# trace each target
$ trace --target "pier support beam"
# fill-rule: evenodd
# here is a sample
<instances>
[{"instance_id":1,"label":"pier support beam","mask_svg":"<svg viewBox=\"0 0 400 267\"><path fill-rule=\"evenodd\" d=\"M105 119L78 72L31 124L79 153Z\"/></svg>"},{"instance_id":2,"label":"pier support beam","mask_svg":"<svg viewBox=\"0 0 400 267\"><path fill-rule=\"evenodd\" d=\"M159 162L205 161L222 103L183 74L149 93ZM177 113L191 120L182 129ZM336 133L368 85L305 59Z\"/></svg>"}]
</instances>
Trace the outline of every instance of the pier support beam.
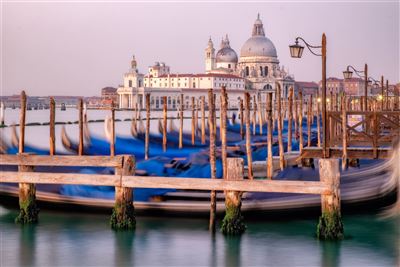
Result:
<instances>
[{"instance_id":1,"label":"pier support beam","mask_svg":"<svg viewBox=\"0 0 400 267\"><path fill-rule=\"evenodd\" d=\"M36 223L38 220L38 216L39 210L36 204L36 188L35 184L27 183L19 183L19 201L20 211L18 215L15 220L16 223L25 224ZM19 172L33 172L34 168L33 166L19 166Z\"/></svg>"},{"instance_id":2,"label":"pier support beam","mask_svg":"<svg viewBox=\"0 0 400 267\"><path fill-rule=\"evenodd\" d=\"M226 209L225 216L222 223L221 230L223 234L228 235L236 235L241 234L245 231L246 227L243 221L243 218L241 214L241 202L242 192L232 191L225 191L225 203ZM239 158L227 158L227 171L226 180L243 180L243 159Z\"/></svg>"},{"instance_id":3,"label":"pier support beam","mask_svg":"<svg viewBox=\"0 0 400 267\"><path fill-rule=\"evenodd\" d=\"M115 189L115 203L111 217L110 222L112 228L117 230L130 229L134 229L136 225L136 221L134 212L133 199L133 189L131 188L117 186ZM123 164L123 168L116 168L115 175L133 175L135 172L135 164L134 160L132 156L124 156Z\"/></svg>"},{"instance_id":4,"label":"pier support beam","mask_svg":"<svg viewBox=\"0 0 400 267\"><path fill-rule=\"evenodd\" d=\"M340 198L340 191L339 187L340 183L339 159L332 159L326 158L319 160L319 173L321 182L329 184L331 188L332 193L328 195L321 195L321 200L322 214L319 219L319 222L317 228L317 238L323 240L338 240L343 238L344 232L343 225L341 217Z\"/></svg>"}]
</instances>

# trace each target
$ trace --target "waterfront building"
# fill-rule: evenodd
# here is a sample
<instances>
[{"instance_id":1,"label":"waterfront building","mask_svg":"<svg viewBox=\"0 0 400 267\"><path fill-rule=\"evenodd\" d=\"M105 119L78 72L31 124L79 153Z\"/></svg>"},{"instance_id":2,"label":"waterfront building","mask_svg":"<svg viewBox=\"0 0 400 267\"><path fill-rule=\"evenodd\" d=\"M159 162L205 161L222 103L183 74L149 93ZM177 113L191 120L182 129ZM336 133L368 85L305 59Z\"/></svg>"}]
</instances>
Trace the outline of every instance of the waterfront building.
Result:
<instances>
[{"instance_id":1,"label":"waterfront building","mask_svg":"<svg viewBox=\"0 0 400 267\"><path fill-rule=\"evenodd\" d=\"M205 72L196 74L186 74L172 73L170 66L162 62L157 62L148 68L147 74L139 73L135 56L131 62L131 67L124 77L124 83L117 88L119 108L127 108L144 107L145 95L151 93L151 108L156 109L162 108L162 97L167 96L168 108L177 108L182 93L185 97L183 105L188 106L191 102L191 96L197 99L201 96L207 97L208 89L213 89L216 96L216 104L219 105L219 93L222 86L226 86L229 97L229 107L237 109L239 100L246 89L252 96L257 95L258 99L265 103L267 92L275 95L276 83L280 84L283 97L287 97L289 89L295 85L294 77L279 64L276 48L270 39L266 37L262 21L258 15L253 27L251 36L243 45L240 51L240 58L231 46L228 35L223 38L218 51L214 48L213 40L209 38L205 52Z\"/></svg>"},{"instance_id":2,"label":"waterfront building","mask_svg":"<svg viewBox=\"0 0 400 267\"><path fill-rule=\"evenodd\" d=\"M315 82L295 81L294 93L297 97L300 91L301 91L304 97L307 97L311 95L314 97L317 97L319 93L319 85Z\"/></svg>"}]
</instances>

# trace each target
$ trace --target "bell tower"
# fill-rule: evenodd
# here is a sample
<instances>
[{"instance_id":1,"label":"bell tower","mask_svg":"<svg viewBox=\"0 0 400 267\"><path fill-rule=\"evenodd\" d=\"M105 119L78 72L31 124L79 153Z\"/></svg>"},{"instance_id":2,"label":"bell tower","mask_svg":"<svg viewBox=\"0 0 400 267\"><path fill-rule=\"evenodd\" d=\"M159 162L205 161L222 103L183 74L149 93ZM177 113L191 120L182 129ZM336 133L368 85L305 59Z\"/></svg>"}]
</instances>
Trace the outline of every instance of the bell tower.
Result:
<instances>
[{"instance_id":1,"label":"bell tower","mask_svg":"<svg viewBox=\"0 0 400 267\"><path fill-rule=\"evenodd\" d=\"M205 50L205 62L206 72L209 72L215 69L215 50L213 46L213 43L210 36L207 47Z\"/></svg>"}]
</instances>

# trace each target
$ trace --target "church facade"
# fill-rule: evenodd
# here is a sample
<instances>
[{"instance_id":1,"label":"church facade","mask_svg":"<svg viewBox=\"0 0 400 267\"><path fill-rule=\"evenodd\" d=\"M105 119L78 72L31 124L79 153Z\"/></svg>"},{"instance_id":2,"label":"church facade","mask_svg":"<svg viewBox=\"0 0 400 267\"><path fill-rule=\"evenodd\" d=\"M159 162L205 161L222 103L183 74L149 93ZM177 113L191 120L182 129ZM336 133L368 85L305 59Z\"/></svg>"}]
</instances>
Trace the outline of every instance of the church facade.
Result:
<instances>
[{"instance_id":1,"label":"church facade","mask_svg":"<svg viewBox=\"0 0 400 267\"><path fill-rule=\"evenodd\" d=\"M167 95L168 108L176 108L182 93L185 97L185 105L189 106L191 97L198 99L203 95L207 100L208 89L212 88L217 96L215 104L219 104L219 94L222 86L226 86L229 97L229 107L237 108L239 99L243 98L243 94L246 90L252 95L256 95L258 99L265 102L267 93L275 93L277 82L281 86L283 97L287 97L290 88L294 86L294 77L280 67L276 49L271 40L265 36L264 27L259 15L253 25L251 37L242 45L239 58L235 50L231 48L228 36L222 39L219 51L215 49L210 37L205 52L205 72L198 74L175 74L170 72L170 67L163 63L157 62L148 69L146 76L138 72L136 59L133 57L130 70L124 75L124 84L118 88L119 108L133 108L137 106L143 108L145 94L151 93L151 107L157 109L162 108L162 97Z\"/></svg>"}]
</instances>

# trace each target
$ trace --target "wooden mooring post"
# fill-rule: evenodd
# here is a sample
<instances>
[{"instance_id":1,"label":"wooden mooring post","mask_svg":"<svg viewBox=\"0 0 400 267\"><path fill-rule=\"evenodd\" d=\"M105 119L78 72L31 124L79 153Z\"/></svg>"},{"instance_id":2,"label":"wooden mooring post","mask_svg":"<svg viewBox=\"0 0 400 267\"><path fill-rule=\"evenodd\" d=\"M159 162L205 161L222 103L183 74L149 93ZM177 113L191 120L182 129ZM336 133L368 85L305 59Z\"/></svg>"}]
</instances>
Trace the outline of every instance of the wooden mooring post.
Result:
<instances>
[{"instance_id":1,"label":"wooden mooring post","mask_svg":"<svg viewBox=\"0 0 400 267\"><path fill-rule=\"evenodd\" d=\"M225 190L225 216L223 220L221 230L223 234L228 235L235 235L242 234L246 229L241 212L241 202L242 192L235 191L231 191ZM229 181L232 180L236 181L239 180L243 180L243 173L244 169L243 164L243 159L239 158L227 158L227 169L228 169L226 177L224 179Z\"/></svg>"},{"instance_id":2,"label":"wooden mooring post","mask_svg":"<svg viewBox=\"0 0 400 267\"><path fill-rule=\"evenodd\" d=\"M167 97L165 96L163 96L163 141L162 139L163 151L165 152L167 149Z\"/></svg>"},{"instance_id":3,"label":"wooden mooring post","mask_svg":"<svg viewBox=\"0 0 400 267\"><path fill-rule=\"evenodd\" d=\"M24 224L35 223L38 221L38 213L39 211L36 204L36 188L35 184L31 183L19 183L19 206L20 210L18 215L15 220L16 223ZM25 134L26 111L27 101L25 91L21 91L21 102L20 118L20 132L18 154L20 155L24 154ZM33 166L19 165L17 170L20 172L32 172L34 168Z\"/></svg>"},{"instance_id":4,"label":"wooden mooring post","mask_svg":"<svg viewBox=\"0 0 400 267\"><path fill-rule=\"evenodd\" d=\"M262 96L258 95L257 100L257 109L259 124L259 135L262 136L263 134L263 121L261 107L261 97Z\"/></svg>"},{"instance_id":5,"label":"wooden mooring post","mask_svg":"<svg viewBox=\"0 0 400 267\"><path fill-rule=\"evenodd\" d=\"M317 228L317 235L318 239L327 240L333 240L342 239L344 235L344 230L341 216L340 195L340 191L339 187L340 183L340 178L339 163L338 159L326 158L320 158L319 161L319 169L320 181L324 183L328 184L331 190L331 194L321 194L321 200L322 214L319 220Z\"/></svg>"},{"instance_id":6,"label":"wooden mooring post","mask_svg":"<svg viewBox=\"0 0 400 267\"><path fill-rule=\"evenodd\" d=\"M245 117L246 137L246 153L247 157L248 175L248 179L253 179L253 175L252 158L251 139L250 124L250 102L251 98L249 93L247 92L246 91L244 96L245 102Z\"/></svg>"},{"instance_id":7,"label":"wooden mooring post","mask_svg":"<svg viewBox=\"0 0 400 267\"><path fill-rule=\"evenodd\" d=\"M183 146L183 129L184 105L184 96L182 93L180 96L180 105L179 116L180 120L179 135L179 148L180 150Z\"/></svg>"},{"instance_id":8,"label":"wooden mooring post","mask_svg":"<svg viewBox=\"0 0 400 267\"><path fill-rule=\"evenodd\" d=\"M293 87L291 87L289 92L288 105L288 137L287 152L291 152L292 150L292 133L293 115L293 99L294 91Z\"/></svg>"},{"instance_id":9,"label":"wooden mooring post","mask_svg":"<svg viewBox=\"0 0 400 267\"><path fill-rule=\"evenodd\" d=\"M134 229L136 225L136 221L134 212L133 199L133 189L128 187L116 186L115 189L115 203L111 217L110 222L111 227L116 230L129 229ZM129 176L134 175L136 166L134 158L131 156L123 156L123 166L115 168L115 176Z\"/></svg>"},{"instance_id":10,"label":"wooden mooring post","mask_svg":"<svg viewBox=\"0 0 400 267\"><path fill-rule=\"evenodd\" d=\"M257 119L257 111L258 107L256 99L256 95L253 95L253 112L252 123L253 133L254 137L256 135Z\"/></svg>"},{"instance_id":11,"label":"wooden mooring post","mask_svg":"<svg viewBox=\"0 0 400 267\"><path fill-rule=\"evenodd\" d=\"M112 101L111 106L111 129L110 150L110 154L111 156L115 156L115 122L115 114L114 101Z\"/></svg>"},{"instance_id":12,"label":"wooden mooring post","mask_svg":"<svg viewBox=\"0 0 400 267\"><path fill-rule=\"evenodd\" d=\"M341 104L342 112L342 147L343 151L342 160L342 170L346 170L348 166L347 144L348 143L347 140L348 136L347 131L347 123L346 104L346 97L344 94L342 97L342 106Z\"/></svg>"},{"instance_id":13,"label":"wooden mooring post","mask_svg":"<svg viewBox=\"0 0 400 267\"><path fill-rule=\"evenodd\" d=\"M299 91L299 114L298 112L299 118L299 126L298 124L299 132L299 149L301 155L303 148L303 127L302 129L303 121L303 100L302 93L303 92Z\"/></svg>"},{"instance_id":14,"label":"wooden mooring post","mask_svg":"<svg viewBox=\"0 0 400 267\"><path fill-rule=\"evenodd\" d=\"M146 102L146 118L145 137L145 159L146 161L149 157L149 148L150 130L150 94L146 94L145 100Z\"/></svg>"},{"instance_id":15,"label":"wooden mooring post","mask_svg":"<svg viewBox=\"0 0 400 267\"><path fill-rule=\"evenodd\" d=\"M201 144L205 144L205 96L202 96L201 99Z\"/></svg>"},{"instance_id":16,"label":"wooden mooring post","mask_svg":"<svg viewBox=\"0 0 400 267\"><path fill-rule=\"evenodd\" d=\"M220 113L221 119L220 117L221 125L220 123L221 131L221 154L223 169L223 175L224 179L226 177L227 169L227 143L226 136L227 116L227 111L228 97L226 91L226 87L222 85L221 92L221 109Z\"/></svg>"},{"instance_id":17,"label":"wooden mooring post","mask_svg":"<svg viewBox=\"0 0 400 267\"><path fill-rule=\"evenodd\" d=\"M272 147L273 137L272 133L273 129L272 108L272 103L273 99L272 97L272 93L267 93L267 101L266 106L267 120L268 124L267 127L267 160L266 158L267 169L266 178L268 179L272 179L273 173L273 162Z\"/></svg>"},{"instance_id":18,"label":"wooden mooring post","mask_svg":"<svg viewBox=\"0 0 400 267\"><path fill-rule=\"evenodd\" d=\"M5 125L5 106L3 101L1 101L0 106L0 127Z\"/></svg>"},{"instance_id":19,"label":"wooden mooring post","mask_svg":"<svg viewBox=\"0 0 400 267\"><path fill-rule=\"evenodd\" d=\"M195 126L195 99L193 96L191 99L191 109L192 113L191 120L191 140L193 146L195 143L195 129L196 131Z\"/></svg>"},{"instance_id":20,"label":"wooden mooring post","mask_svg":"<svg viewBox=\"0 0 400 267\"><path fill-rule=\"evenodd\" d=\"M282 172L285 167L284 150L283 141L283 137L282 133L283 129L282 106L281 91L281 87L279 83L276 83L277 93L276 99L277 97L277 102L278 128L278 136L279 156L279 163L280 169Z\"/></svg>"},{"instance_id":21,"label":"wooden mooring post","mask_svg":"<svg viewBox=\"0 0 400 267\"><path fill-rule=\"evenodd\" d=\"M78 155L83 155L84 153L84 140L83 125L84 121L83 114L83 101L82 97L79 101L78 105L79 113L79 142L78 151Z\"/></svg>"},{"instance_id":22,"label":"wooden mooring post","mask_svg":"<svg viewBox=\"0 0 400 267\"><path fill-rule=\"evenodd\" d=\"M242 141L244 138L244 129L243 131L244 120L243 115L244 117L243 112L243 99L240 99L240 134Z\"/></svg>"},{"instance_id":23,"label":"wooden mooring post","mask_svg":"<svg viewBox=\"0 0 400 267\"><path fill-rule=\"evenodd\" d=\"M49 142L50 142L49 153L51 155L55 155L55 102L53 97L51 97L50 100L49 104L50 108L50 113L49 130L50 130L49 137L50 135Z\"/></svg>"},{"instance_id":24,"label":"wooden mooring post","mask_svg":"<svg viewBox=\"0 0 400 267\"><path fill-rule=\"evenodd\" d=\"M213 89L209 89L208 93L209 105L209 130L210 138L209 136L210 148L210 163L211 179L216 179L216 148L215 143L216 139L215 118L215 106ZM209 230L213 233L215 232L215 228L216 206L216 191L212 189L210 197L210 211Z\"/></svg>"}]
</instances>

